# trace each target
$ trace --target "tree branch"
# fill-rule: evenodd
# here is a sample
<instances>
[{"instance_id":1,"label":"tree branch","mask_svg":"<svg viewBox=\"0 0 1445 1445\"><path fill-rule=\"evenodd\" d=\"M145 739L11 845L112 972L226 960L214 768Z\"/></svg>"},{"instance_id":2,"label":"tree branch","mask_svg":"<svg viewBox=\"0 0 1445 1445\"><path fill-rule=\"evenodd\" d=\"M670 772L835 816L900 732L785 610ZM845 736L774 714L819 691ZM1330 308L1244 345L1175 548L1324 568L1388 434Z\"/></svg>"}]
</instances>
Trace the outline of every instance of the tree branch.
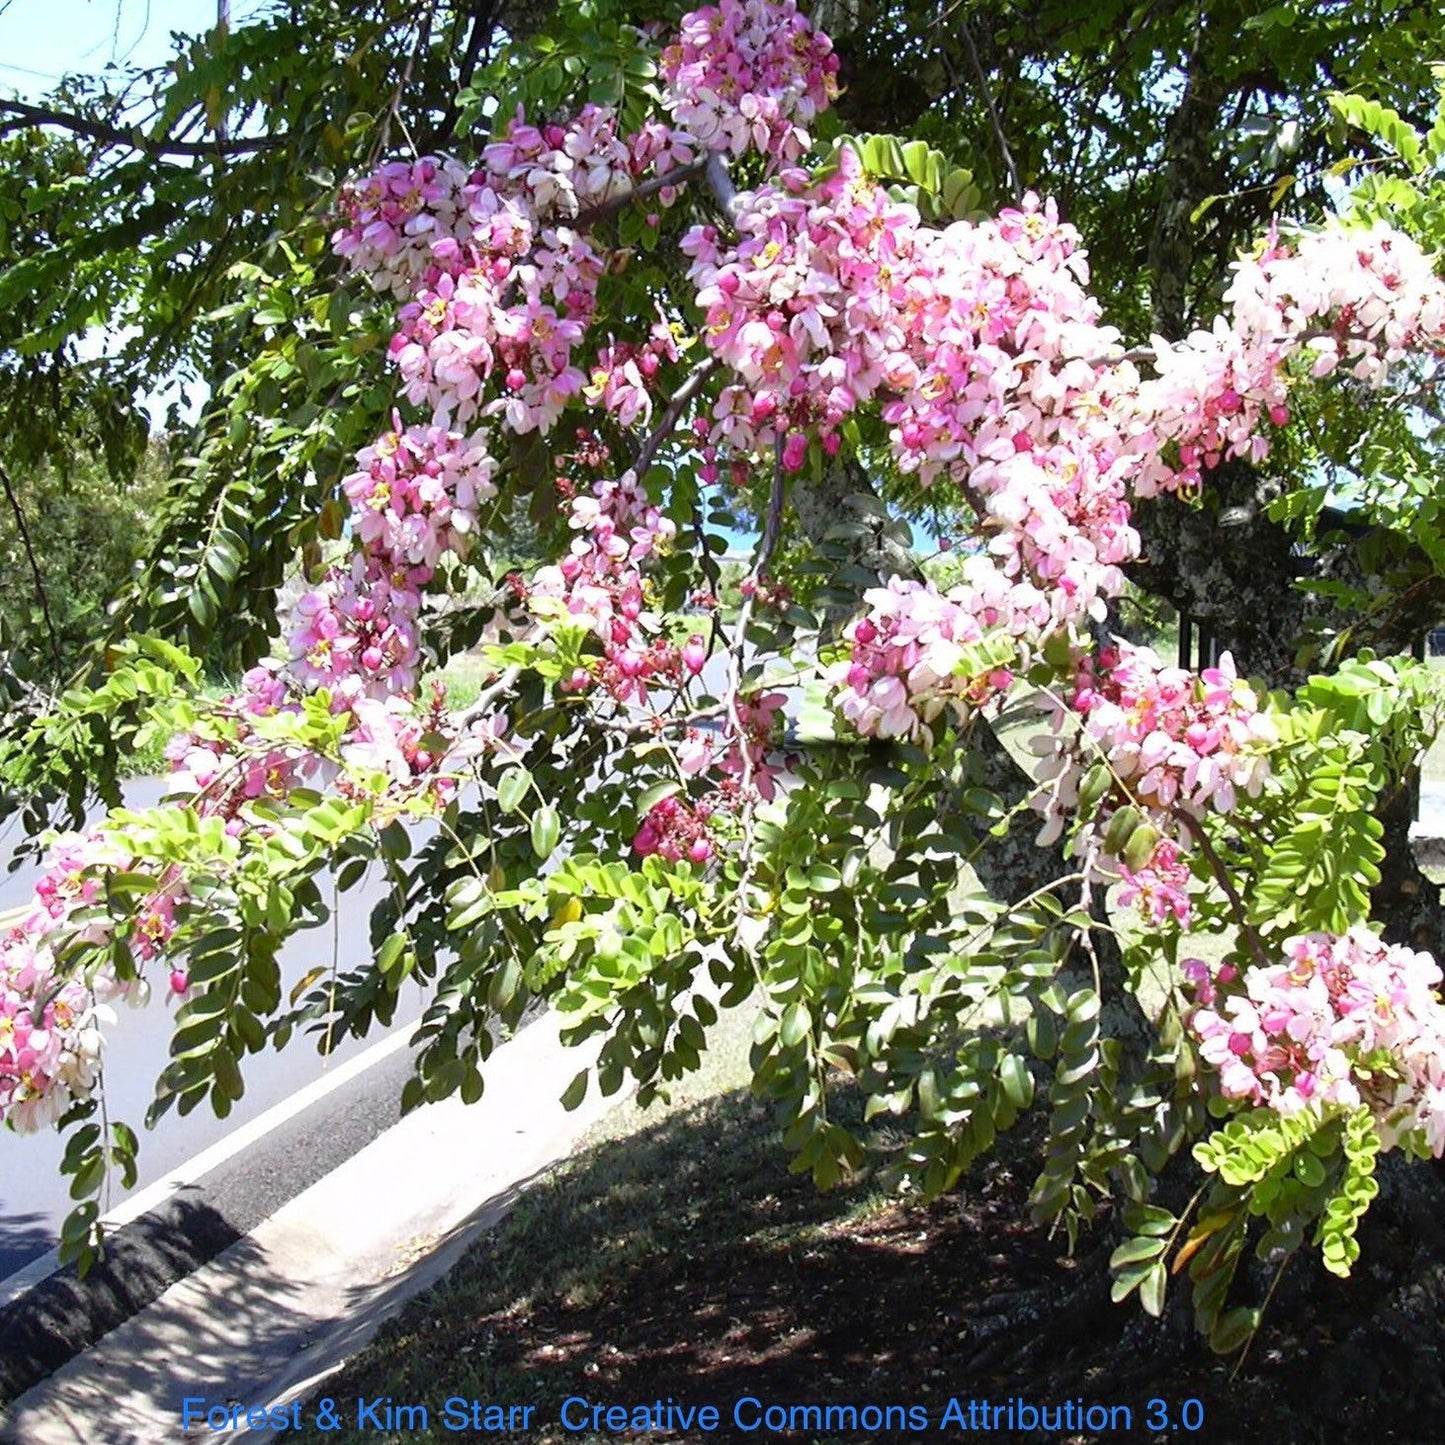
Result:
<instances>
[{"instance_id":1,"label":"tree branch","mask_svg":"<svg viewBox=\"0 0 1445 1445\"><path fill-rule=\"evenodd\" d=\"M651 431L642 445L630 468L641 481L663 442L674 430L686 406L721 364L717 358L709 357L697 365L673 394L656 427Z\"/></svg>"},{"instance_id":2,"label":"tree branch","mask_svg":"<svg viewBox=\"0 0 1445 1445\"><path fill-rule=\"evenodd\" d=\"M1258 932L1248 920L1247 910L1228 870L1214 848L1202 823L1182 807L1174 807L1173 814L1194 838L1229 902L1237 924L1251 951L1261 966L1266 967L1271 963Z\"/></svg>"},{"instance_id":3,"label":"tree branch","mask_svg":"<svg viewBox=\"0 0 1445 1445\"><path fill-rule=\"evenodd\" d=\"M201 158L261 152L280 148L290 143L287 136L272 136L203 142L188 142L147 137L138 129L126 129L72 113L35 106L16 100L0 99L0 134L32 125L57 127L98 141L107 146L121 146L151 155Z\"/></svg>"},{"instance_id":4,"label":"tree branch","mask_svg":"<svg viewBox=\"0 0 1445 1445\"><path fill-rule=\"evenodd\" d=\"M644 199L669 186L677 186L704 173L712 160L709 156L650 179L599 204L579 212L572 225L579 230L586 229L619 213L629 205Z\"/></svg>"}]
</instances>

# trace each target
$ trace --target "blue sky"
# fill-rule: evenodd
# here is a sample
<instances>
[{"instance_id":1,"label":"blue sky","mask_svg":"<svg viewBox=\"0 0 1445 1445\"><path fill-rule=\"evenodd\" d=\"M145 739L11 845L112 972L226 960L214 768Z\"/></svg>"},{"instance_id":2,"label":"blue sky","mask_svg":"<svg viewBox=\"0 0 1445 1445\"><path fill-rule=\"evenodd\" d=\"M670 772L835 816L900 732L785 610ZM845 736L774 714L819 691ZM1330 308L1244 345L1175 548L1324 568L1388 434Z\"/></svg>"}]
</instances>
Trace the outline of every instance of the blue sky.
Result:
<instances>
[{"instance_id":1,"label":"blue sky","mask_svg":"<svg viewBox=\"0 0 1445 1445\"><path fill-rule=\"evenodd\" d=\"M170 32L199 33L215 25L217 0L0 0L0 91L33 100L50 91L64 72L99 72L111 64L148 66L165 63L171 56ZM231 0L232 23L240 23L263 7L263 0Z\"/></svg>"}]
</instances>

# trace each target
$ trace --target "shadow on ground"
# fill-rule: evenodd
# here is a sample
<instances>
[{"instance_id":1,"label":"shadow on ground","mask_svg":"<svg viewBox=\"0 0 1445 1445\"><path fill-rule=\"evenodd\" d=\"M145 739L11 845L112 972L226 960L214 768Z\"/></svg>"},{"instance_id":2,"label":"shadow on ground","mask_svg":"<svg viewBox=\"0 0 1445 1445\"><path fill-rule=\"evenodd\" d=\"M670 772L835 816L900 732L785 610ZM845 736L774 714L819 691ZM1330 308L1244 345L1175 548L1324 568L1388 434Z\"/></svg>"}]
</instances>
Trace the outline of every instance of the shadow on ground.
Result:
<instances>
[{"instance_id":1,"label":"shadow on ground","mask_svg":"<svg viewBox=\"0 0 1445 1445\"><path fill-rule=\"evenodd\" d=\"M449 1440L440 1415L447 1398L536 1405L529 1441L630 1439L625 1430L563 1431L558 1418L563 1400L717 1406L718 1429L650 1429L636 1437L652 1440L899 1440L915 1430L869 1430L864 1405L922 1408L931 1438L971 1438L972 1429L939 1430L954 1399L965 1417L972 1403L1127 1407L1132 1433L1011 1429L1003 1418L989 1428L991 1440L1200 1439L1227 1444L1268 1439L1299 1445L1351 1437L1420 1443L1439 1438L1419 1392L1440 1374L1403 1344L1412 1323L1388 1314L1395 1296L1383 1278L1336 1281L1300 1262L1238 1378L1196 1343L1184 1289L1161 1322L1109 1301L1107 1258L1117 1240L1105 1221L1070 1259L1064 1241L1026 1222L1039 1141L1023 1132L948 1197L924 1208L884 1200L864 1180L825 1196L790 1173L763 1108L741 1092L674 1116L635 1135L582 1153L543 1182L442 1281L383 1328L372 1347L318 1392L354 1408L358 1397L428 1405L431 1431L333 1433L332 1440ZM843 1407L845 1414L791 1416L796 1428L745 1429L768 1404ZM1378 1239L1382 1267L1407 1270ZM1171 1431L1147 1428L1167 1416Z\"/></svg>"},{"instance_id":2,"label":"shadow on ground","mask_svg":"<svg viewBox=\"0 0 1445 1445\"><path fill-rule=\"evenodd\" d=\"M189 1199L184 1189L158 1211L117 1232L107 1243L105 1257L80 1281L71 1267L56 1272L0 1310L0 1404L12 1400L160 1296L171 1285L232 1244L240 1237L234 1226L217 1210Z\"/></svg>"}]
</instances>

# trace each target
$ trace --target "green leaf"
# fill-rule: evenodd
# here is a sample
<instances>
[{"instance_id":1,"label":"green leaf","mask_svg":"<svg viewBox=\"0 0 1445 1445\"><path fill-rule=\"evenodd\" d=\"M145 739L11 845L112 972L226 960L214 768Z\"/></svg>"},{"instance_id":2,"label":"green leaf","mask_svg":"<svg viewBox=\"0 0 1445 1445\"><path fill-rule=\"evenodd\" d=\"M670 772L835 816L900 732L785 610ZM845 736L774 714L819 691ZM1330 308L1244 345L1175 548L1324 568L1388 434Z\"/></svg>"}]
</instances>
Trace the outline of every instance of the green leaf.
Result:
<instances>
[{"instance_id":1,"label":"green leaf","mask_svg":"<svg viewBox=\"0 0 1445 1445\"><path fill-rule=\"evenodd\" d=\"M1139 1288L1140 1305L1150 1317L1158 1318L1162 1315L1167 1285L1167 1274L1164 1262L1161 1260L1146 1274Z\"/></svg>"},{"instance_id":2,"label":"green leaf","mask_svg":"<svg viewBox=\"0 0 1445 1445\"><path fill-rule=\"evenodd\" d=\"M807 1036L813 1023L807 1005L800 1000L788 1005L781 1018L779 1026L779 1037L784 1045L790 1047L794 1046Z\"/></svg>"},{"instance_id":3,"label":"green leaf","mask_svg":"<svg viewBox=\"0 0 1445 1445\"><path fill-rule=\"evenodd\" d=\"M560 838L561 827L559 813L555 806L548 804L541 807L531 820L530 837L533 850L539 859L544 861L550 857L556 849Z\"/></svg>"},{"instance_id":4,"label":"green leaf","mask_svg":"<svg viewBox=\"0 0 1445 1445\"><path fill-rule=\"evenodd\" d=\"M586 1068L580 1070L566 1088L561 1097L561 1103L565 1110L569 1112L575 1111L583 1102L588 1088L590 1069Z\"/></svg>"},{"instance_id":5,"label":"green leaf","mask_svg":"<svg viewBox=\"0 0 1445 1445\"><path fill-rule=\"evenodd\" d=\"M1113 1251L1110 1260L1110 1268L1117 1271L1127 1265L1157 1258L1164 1250L1166 1242L1163 1238L1135 1236L1125 1241Z\"/></svg>"},{"instance_id":6,"label":"green leaf","mask_svg":"<svg viewBox=\"0 0 1445 1445\"><path fill-rule=\"evenodd\" d=\"M512 813L518 810L533 784L532 776L527 769L519 766L507 769L498 780L497 789L498 806L506 813Z\"/></svg>"},{"instance_id":7,"label":"green leaf","mask_svg":"<svg viewBox=\"0 0 1445 1445\"><path fill-rule=\"evenodd\" d=\"M682 783L676 779L663 779L649 786L637 798L636 809L639 816L644 817L660 802L682 791Z\"/></svg>"},{"instance_id":8,"label":"green leaf","mask_svg":"<svg viewBox=\"0 0 1445 1445\"><path fill-rule=\"evenodd\" d=\"M1257 1330L1261 1319L1261 1313L1258 1309L1240 1306L1229 1310L1221 1315L1209 1333L1209 1346L1217 1355L1231 1355L1244 1346Z\"/></svg>"},{"instance_id":9,"label":"green leaf","mask_svg":"<svg viewBox=\"0 0 1445 1445\"><path fill-rule=\"evenodd\" d=\"M1006 1097L1016 1109L1025 1109L1031 1104L1034 1094L1034 1080L1025 1058L1016 1054L1007 1054L1000 1065L1000 1080Z\"/></svg>"}]
</instances>

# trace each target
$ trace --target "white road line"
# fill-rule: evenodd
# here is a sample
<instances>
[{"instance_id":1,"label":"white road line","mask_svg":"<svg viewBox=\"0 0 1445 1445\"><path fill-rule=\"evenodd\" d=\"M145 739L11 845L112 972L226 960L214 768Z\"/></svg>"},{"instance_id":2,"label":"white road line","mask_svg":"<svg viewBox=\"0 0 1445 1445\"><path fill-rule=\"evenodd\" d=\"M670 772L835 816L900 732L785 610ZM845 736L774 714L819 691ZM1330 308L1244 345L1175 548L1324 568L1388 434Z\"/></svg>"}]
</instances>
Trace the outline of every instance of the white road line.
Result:
<instances>
[{"instance_id":1,"label":"white road line","mask_svg":"<svg viewBox=\"0 0 1445 1445\"><path fill-rule=\"evenodd\" d=\"M102 1217L106 1229L115 1230L164 1204L173 1194L202 1177L371 1068L394 1055L408 1044L413 1026L401 1026L393 1036L341 1064L174 1169ZM59 1269L58 1253L53 1249L0 1281L0 1309Z\"/></svg>"}]
</instances>

